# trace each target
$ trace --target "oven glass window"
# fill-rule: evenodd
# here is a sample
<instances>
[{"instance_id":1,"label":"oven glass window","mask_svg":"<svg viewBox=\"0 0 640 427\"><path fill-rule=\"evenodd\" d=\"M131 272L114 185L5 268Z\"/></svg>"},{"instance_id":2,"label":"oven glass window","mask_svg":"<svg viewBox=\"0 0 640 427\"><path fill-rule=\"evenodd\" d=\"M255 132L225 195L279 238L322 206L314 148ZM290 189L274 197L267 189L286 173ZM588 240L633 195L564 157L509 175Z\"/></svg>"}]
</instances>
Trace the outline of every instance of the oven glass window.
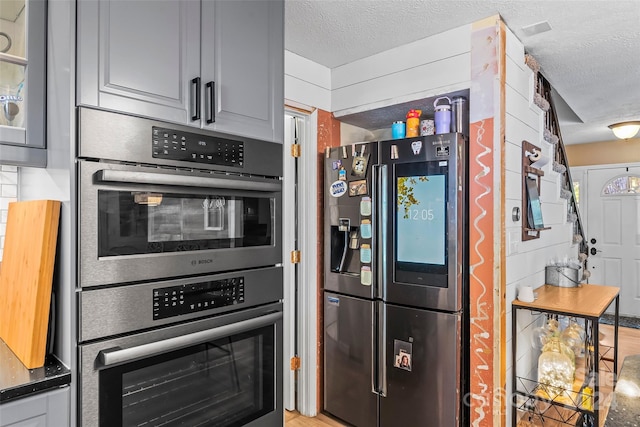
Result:
<instances>
[{"instance_id":1,"label":"oven glass window","mask_svg":"<svg viewBox=\"0 0 640 427\"><path fill-rule=\"evenodd\" d=\"M190 251L260 246L268 246L273 244L275 200L267 196L257 197L162 193L100 190L98 194L99 217L98 222L99 233L98 246L98 257L185 251Z\"/></svg>"},{"instance_id":2,"label":"oven glass window","mask_svg":"<svg viewBox=\"0 0 640 427\"><path fill-rule=\"evenodd\" d=\"M266 327L261 329L206 343L182 350L100 371L100 426L216 426L220 427L241 426L274 410L275 405L274 338L274 327Z\"/></svg>"}]
</instances>

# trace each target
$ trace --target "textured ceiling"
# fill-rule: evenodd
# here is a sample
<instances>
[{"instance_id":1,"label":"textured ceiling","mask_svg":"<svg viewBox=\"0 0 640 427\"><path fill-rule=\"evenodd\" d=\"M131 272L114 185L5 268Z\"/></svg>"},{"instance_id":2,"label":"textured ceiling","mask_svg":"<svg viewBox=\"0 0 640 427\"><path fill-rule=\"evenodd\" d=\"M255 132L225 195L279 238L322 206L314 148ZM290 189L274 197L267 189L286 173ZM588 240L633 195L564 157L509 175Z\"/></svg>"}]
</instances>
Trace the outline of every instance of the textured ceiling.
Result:
<instances>
[{"instance_id":1,"label":"textured ceiling","mask_svg":"<svg viewBox=\"0 0 640 427\"><path fill-rule=\"evenodd\" d=\"M614 139L607 126L612 123L629 120L640 120L640 0L617 1L611 0L548 0L474 1L452 0L446 1L424 0L285 0L285 49L327 67L332 68L499 13L508 26L523 43L527 52L533 55L540 64L543 73L566 104L563 109L558 105L563 140L567 144L594 142ZM522 28L547 20L552 31L528 36ZM555 104L561 104L562 100L554 98Z\"/></svg>"}]
</instances>

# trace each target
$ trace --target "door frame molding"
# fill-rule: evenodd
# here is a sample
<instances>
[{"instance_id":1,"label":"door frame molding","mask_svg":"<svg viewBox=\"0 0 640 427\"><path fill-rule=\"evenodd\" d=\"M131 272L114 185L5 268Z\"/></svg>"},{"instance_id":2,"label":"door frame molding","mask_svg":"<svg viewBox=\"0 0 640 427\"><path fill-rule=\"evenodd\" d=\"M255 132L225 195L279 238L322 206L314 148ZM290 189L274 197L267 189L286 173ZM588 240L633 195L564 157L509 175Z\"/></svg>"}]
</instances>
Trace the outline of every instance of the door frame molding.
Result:
<instances>
[{"instance_id":1,"label":"door frame molding","mask_svg":"<svg viewBox=\"0 0 640 427\"><path fill-rule=\"evenodd\" d=\"M285 214L283 218L283 247L288 248L293 246L294 228L297 222L298 232L298 249L301 253L297 276L298 284L297 304L298 308L297 318L292 320L298 324L297 331L298 353L301 363L297 376L295 397L293 396L284 404L294 403L296 408L302 415L312 417L317 415L318 377L318 352L317 339L318 335L317 290L317 251L318 233L317 229L318 207L318 197L315 190L317 186L317 110L307 113L285 106L285 115L304 119L303 133L299 136L301 143L301 155L298 160L298 211L293 213L293 198L290 192L295 190L289 177L293 172L293 162L289 152L289 147L284 147L285 154L284 184L285 194L283 199ZM287 298L293 298L290 280L295 280L295 270L288 260L289 248L285 253L284 275L285 279L285 307ZM285 345L293 343L294 325L285 322ZM288 364L289 355L285 354L285 368L290 372ZM296 215L297 221L291 220L291 214ZM290 143L289 139L285 139L285 144Z\"/></svg>"}]
</instances>

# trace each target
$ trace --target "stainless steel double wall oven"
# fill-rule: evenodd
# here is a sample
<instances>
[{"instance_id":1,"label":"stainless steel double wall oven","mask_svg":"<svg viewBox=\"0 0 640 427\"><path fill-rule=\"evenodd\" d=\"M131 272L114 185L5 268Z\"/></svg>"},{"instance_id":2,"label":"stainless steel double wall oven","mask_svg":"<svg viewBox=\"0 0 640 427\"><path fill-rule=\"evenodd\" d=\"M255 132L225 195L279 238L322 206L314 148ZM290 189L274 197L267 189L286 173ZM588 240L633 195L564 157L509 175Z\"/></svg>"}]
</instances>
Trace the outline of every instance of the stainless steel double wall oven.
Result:
<instances>
[{"instance_id":1,"label":"stainless steel double wall oven","mask_svg":"<svg viewBox=\"0 0 640 427\"><path fill-rule=\"evenodd\" d=\"M197 129L81 107L78 112L79 324L79 419L82 426L168 426L173 425L258 426L282 426L282 254L281 231L282 145L203 131Z\"/></svg>"}]
</instances>

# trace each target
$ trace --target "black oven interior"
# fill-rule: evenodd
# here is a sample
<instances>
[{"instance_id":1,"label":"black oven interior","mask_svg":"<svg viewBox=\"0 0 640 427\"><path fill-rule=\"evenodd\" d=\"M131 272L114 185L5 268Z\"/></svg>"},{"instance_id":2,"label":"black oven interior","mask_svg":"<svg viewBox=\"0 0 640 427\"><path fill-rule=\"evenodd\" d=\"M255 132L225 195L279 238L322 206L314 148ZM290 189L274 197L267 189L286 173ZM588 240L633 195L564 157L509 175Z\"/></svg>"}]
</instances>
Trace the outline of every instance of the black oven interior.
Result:
<instances>
[{"instance_id":1,"label":"black oven interior","mask_svg":"<svg viewBox=\"0 0 640 427\"><path fill-rule=\"evenodd\" d=\"M98 256L102 257L154 253L162 253L260 246L270 246L273 241L273 226L274 216L272 199L267 196L249 196L206 194L117 190L98 190Z\"/></svg>"},{"instance_id":2,"label":"black oven interior","mask_svg":"<svg viewBox=\"0 0 640 427\"><path fill-rule=\"evenodd\" d=\"M125 426L241 426L274 410L275 373L274 368L274 328L271 326L196 345L157 356L106 369L100 370L100 426Z\"/></svg>"}]
</instances>

